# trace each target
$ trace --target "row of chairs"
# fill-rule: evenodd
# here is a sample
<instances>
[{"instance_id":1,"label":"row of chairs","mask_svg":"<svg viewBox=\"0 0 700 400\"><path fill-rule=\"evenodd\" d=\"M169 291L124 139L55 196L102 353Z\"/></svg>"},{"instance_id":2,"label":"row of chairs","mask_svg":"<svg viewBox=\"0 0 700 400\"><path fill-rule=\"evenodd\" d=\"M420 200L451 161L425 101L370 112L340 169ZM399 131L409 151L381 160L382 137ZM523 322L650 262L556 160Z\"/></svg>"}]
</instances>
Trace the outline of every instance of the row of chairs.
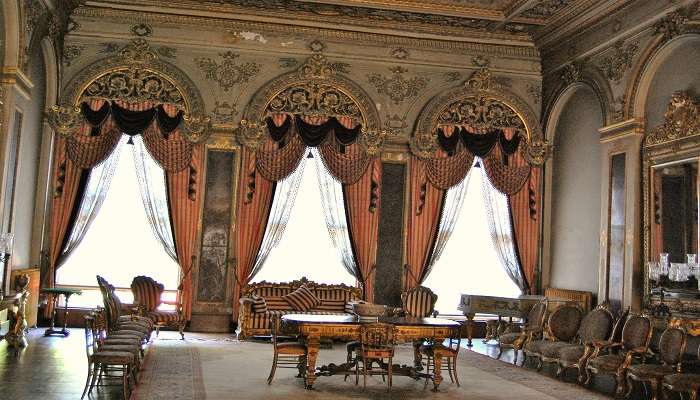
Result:
<instances>
[{"instance_id":1,"label":"row of chairs","mask_svg":"<svg viewBox=\"0 0 700 400\"><path fill-rule=\"evenodd\" d=\"M616 319L607 304L600 305L586 315L575 305L563 305L550 314L545 325L547 303L546 299L533 307L521 332L506 333L499 338L500 356L504 348L512 348L515 352L514 359L517 364L517 351L523 349L526 358L531 357L537 359L537 370L541 369L544 363L557 363L556 376L561 377L564 371L570 368L578 369L578 382L589 386L594 375L613 375L616 380L616 395L631 394L634 381L649 383L651 387L651 399L657 399L662 389L689 394L695 400L700 384L700 375L682 373L682 360L686 345L686 334L682 328L668 327L661 335L658 346L658 355L649 350L653 327L651 319L644 315L634 314L627 310ZM649 363L653 359L658 362Z\"/></svg>"}]
</instances>

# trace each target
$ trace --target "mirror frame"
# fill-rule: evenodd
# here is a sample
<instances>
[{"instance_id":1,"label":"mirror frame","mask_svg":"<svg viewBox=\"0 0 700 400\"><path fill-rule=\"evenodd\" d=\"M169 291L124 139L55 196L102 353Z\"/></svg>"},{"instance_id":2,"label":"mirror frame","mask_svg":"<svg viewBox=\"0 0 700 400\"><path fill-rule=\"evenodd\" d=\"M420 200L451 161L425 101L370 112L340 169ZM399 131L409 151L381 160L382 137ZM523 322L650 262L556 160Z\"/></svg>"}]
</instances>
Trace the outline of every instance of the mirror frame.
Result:
<instances>
[{"instance_id":1,"label":"mirror frame","mask_svg":"<svg viewBox=\"0 0 700 400\"><path fill-rule=\"evenodd\" d=\"M649 279L648 262L654 260L651 251L651 222L653 218L653 172L658 168L682 163L693 160L700 165L700 110L695 100L686 92L680 91L673 94L667 108L663 123L649 131L645 138L642 151L643 159L642 181L643 185L643 229L644 233L643 252L643 308L648 308L652 305L651 290ZM673 299L673 305L667 303L673 311L680 311L677 306L681 307L683 311L700 312L700 300L686 299Z\"/></svg>"}]
</instances>

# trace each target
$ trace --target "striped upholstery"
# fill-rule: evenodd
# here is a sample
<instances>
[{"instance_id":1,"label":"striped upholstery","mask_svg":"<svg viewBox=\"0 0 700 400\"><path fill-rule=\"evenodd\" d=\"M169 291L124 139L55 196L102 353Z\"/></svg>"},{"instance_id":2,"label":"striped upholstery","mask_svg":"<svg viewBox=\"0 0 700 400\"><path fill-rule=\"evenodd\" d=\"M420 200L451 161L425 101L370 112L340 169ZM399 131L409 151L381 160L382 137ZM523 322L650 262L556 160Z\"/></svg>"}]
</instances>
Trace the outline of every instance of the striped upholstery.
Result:
<instances>
[{"instance_id":1,"label":"striped upholstery","mask_svg":"<svg viewBox=\"0 0 700 400\"><path fill-rule=\"evenodd\" d=\"M134 298L134 302L143 308L145 312L156 310L161 304L161 296L164 290L164 285L155 281L151 278L146 276L137 276L132 281L131 288Z\"/></svg>"},{"instance_id":2,"label":"striped upholstery","mask_svg":"<svg viewBox=\"0 0 700 400\"><path fill-rule=\"evenodd\" d=\"M269 310L265 313L254 313L252 316L252 329L269 329L270 325L270 321L272 316L282 316L284 315L298 313L298 311L287 309L289 310L277 310L271 311ZM304 314L315 315L346 315L342 312L338 312L318 311L313 310L304 312Z\"/></svg>"},{"instance_id":3,"label":"striped upholstery","mask_svg":"<svg viewBox=\"0 0 700 400\"><path fill-rule=\"evenodd\" d=\"M402 294L402 301L403 309L408 316L417 317L429 317L433 313L435 304L437 297L428 287L419 286Z\"/></svg>"},{"instance_id":4,"label":"striped upholstery","mask_svg":"<svg viewBox=\"0 0 700 400\"><path fill-rule=\"evenodd\" d=\"M156 310L154 311L148 311L146 314L147 317L157 324L161 323L176 322L179 320L179 314L175 311L164 311Z\"/></svg>"},{"instance_id":5,"label":"striped upholstery","mask_svg":"<svg viewBox=\"0 0 700 400\"><path fill-rule=\"evenodd\" d=\"M292 308L297 311L307 311L312 309L321 304L321 300L314 295L306 286L302 285L294 291L284 296L283 297Z\"/></svg>"},{"instance_id":6,"label":"striped upholstery","mask_svg":"<svg viewBox=\"0 0 700 400\"><path fill-rule=\"evenodd\" d=\"M251 298L253 299L252 310L256 313L265 313L268 309L267 303L266 302L264 298L256 295L253 295Z\"/></svg>"}]
</instances>

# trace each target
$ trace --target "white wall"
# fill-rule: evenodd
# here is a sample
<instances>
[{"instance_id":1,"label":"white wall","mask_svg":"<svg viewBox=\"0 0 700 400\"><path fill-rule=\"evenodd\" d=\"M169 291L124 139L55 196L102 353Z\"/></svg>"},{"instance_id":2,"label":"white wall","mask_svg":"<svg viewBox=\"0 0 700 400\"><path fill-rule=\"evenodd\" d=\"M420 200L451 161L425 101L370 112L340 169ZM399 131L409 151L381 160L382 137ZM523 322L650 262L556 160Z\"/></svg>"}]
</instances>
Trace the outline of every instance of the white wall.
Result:
<instances>
[{"instance_id":1,"label":"white wall","mask_svg":"<svg viewBox=\"0 0 700 400\"><path fill-rule=\"evenodd\" d=\"M552 193L551 244L551 264L550 287L590 291L596 294L598 287L598 267L601 187L600 146L597 129L603 126L603 117L600 104L592 90L584 87L577 89L564 107L557 125L554 140Z\"/></svg>"}]
</instances>

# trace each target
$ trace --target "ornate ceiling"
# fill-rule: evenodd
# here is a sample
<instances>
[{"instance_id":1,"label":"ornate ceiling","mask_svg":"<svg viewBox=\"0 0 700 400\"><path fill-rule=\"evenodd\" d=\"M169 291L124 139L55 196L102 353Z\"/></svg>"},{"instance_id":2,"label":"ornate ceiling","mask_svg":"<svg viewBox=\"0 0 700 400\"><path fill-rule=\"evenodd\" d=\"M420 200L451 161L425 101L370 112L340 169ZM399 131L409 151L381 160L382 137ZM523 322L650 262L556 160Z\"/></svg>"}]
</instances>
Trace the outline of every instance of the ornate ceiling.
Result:
<instances>
[{"instance_id":1,"label":"ornate ceiling","mask_svg":"<svg viewBox=\"0 0 700 400\"><path fill-rule=\"evenodd\" d=\"M532 45L538 38L560 29L570 29L572 21L586 15L589 21L591 11L600 10L608 12L613 8L624 6L630 0L166 0L113 0L109 1L87 0L88 6L118 10L144 11L168 14L243 20L274 22L282 24L320 27L342 30L378 32L404 36L487 42L505 41L511 44Z\"/></svg>"}]
</instances>

